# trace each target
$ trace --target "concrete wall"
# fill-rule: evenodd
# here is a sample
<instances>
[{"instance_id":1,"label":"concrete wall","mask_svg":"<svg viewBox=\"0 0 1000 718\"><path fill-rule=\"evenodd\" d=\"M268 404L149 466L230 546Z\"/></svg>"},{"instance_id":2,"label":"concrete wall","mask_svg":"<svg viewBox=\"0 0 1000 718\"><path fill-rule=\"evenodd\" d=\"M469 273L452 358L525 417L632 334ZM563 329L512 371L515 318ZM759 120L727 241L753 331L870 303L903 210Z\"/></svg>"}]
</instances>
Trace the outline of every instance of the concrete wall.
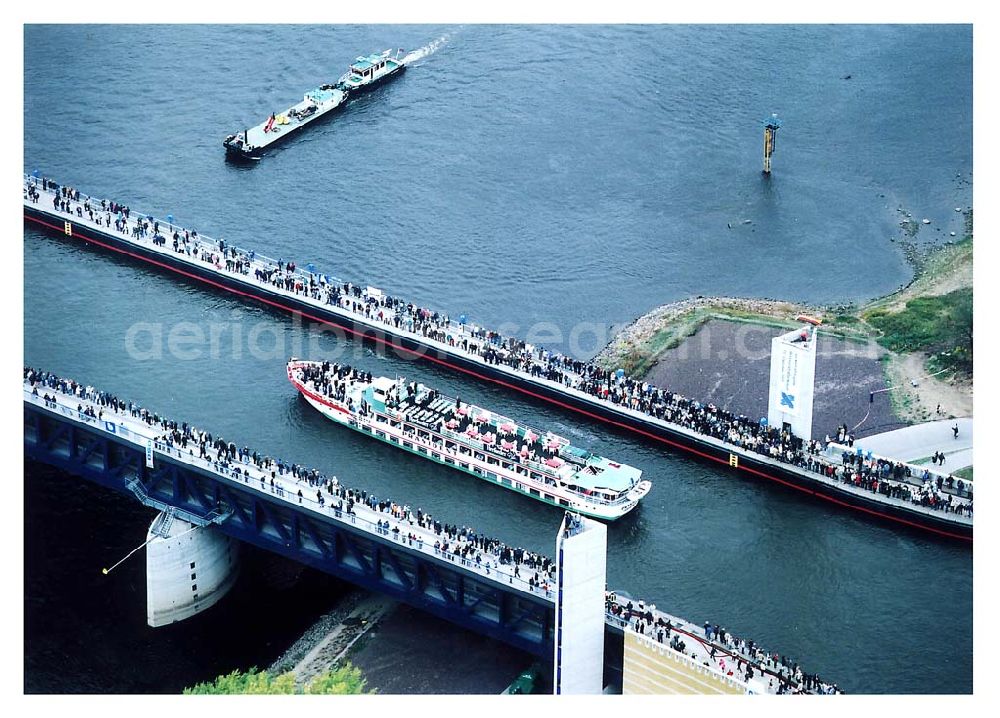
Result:
<instances>
[{"instance_id":1,"label":"concrete wall","mask_svg":"<svg viewBox=\"0 0 1000 718\"><path fill-rule=\"evenodd\" d=\"M238 542L219 531L213 526L194 528L192 524L174 517L166 538L154 536L153 529L162 519L161 513L153 521L146 539L154 538L147 546L147 623L154 628L188 618L212 606L225 596L238 575Z\"/></svg>"},{"instance_id":2,"label":"concrete wall","mask_svg":"<svg viewBox=\"0 0 1000 718\"><path fill-rule=\"evenodd\" d=\"M556 542L557 567L556 624L553 689L555 694L599 694L603 691L607 528L604 524L567 513ZM566 530L572 520L579 521L578 528Z\"/></svg>"}]
</instances>

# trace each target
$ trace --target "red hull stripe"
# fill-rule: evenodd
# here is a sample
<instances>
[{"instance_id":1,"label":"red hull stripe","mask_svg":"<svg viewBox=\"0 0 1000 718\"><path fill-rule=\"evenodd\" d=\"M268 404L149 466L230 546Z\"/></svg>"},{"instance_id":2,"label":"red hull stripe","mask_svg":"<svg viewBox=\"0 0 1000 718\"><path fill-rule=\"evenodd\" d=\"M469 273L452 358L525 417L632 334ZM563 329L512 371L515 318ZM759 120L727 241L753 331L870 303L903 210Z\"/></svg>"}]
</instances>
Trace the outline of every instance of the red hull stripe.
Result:
<instances>
[{"instance_id":1,"label":"red hull stripe","mask_svg":"<svg viewBox=\"0 0 1000 718\"><path fill-rule=\"evenodd\" d=\"M356 336L388 346L417 358L423 358L482 380L503 386L595 419L639 434L729 467L728 461L627 423L612 419L497 378L488 376L426 353L414 351L380 337L368 334L253 293L237 289L174 266L106 243L82 234L74 224L72 236L121 254L138 259L240 296L247 297L314 321L336 327ZM779 483L785 486L826 500L838 505L858 510L879 517L932 532L944 536L972 542L972 537L950 532L872 509L856 505L815 491L753 468L739 465L738 469ZM25 219L62 233L64 228L50 224L38 218L25 214Z\"/></svg>"},{"instance_id":2,"label":"red hull stripe","mask_svg":"<svg viewBox=\"0 0 1000 718\"><path fill-rule=\"evenodd\" d=\"M322 397L308 390L301 384L289 377L290 382L304 395L322 404L327 407L345 415L350 416L350 412L329 402Z\"/></svg>"}]
</instances>

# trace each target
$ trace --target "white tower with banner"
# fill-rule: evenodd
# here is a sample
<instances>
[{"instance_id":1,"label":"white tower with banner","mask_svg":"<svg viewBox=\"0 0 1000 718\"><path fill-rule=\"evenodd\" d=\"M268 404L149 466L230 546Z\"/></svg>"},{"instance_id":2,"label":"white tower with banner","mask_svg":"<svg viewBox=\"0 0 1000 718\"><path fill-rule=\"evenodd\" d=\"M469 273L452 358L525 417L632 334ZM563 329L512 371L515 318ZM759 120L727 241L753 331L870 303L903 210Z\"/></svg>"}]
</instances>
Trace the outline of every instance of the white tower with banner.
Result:
<instances>
[{"instance_id":1,"label":"white tower with banner","mask_svg":"<svg viewBox=\"0 0 1000 718\"><path fill-rule=\"evenodd\" d=\"M604 524L567 511L556 541L556 589L553 691L554 695L599 694L603 692L607 529Z\"/></svg>"},{"instance_id":2,"label":"white tower with banner","mask_svg":"<svg viewBox=\"0 0 1000 718\"><path fill-rule=\"evenodd\" d=\"M811 438L817 337L815 326L805 324L801 329L797 329L772 339L768 412L767 418L769 426L780 429L786 426L798 437L806 441Z\"/></svg>"}]
</instances>

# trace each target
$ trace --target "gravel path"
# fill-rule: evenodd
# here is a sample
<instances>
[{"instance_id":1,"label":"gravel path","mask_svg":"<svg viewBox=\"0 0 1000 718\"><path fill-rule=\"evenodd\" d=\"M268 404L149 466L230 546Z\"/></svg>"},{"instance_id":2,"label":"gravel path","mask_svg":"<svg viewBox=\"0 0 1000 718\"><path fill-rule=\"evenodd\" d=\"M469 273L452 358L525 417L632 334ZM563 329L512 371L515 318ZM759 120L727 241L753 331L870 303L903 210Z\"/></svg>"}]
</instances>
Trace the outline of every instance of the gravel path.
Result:
<instances>
[{"instance_id":1,"label":"gravel path","mask_svg":"<svg viewBox=\"0 0 1000 718\"><path fill-rule=\"evenodd\" d=\"M298 683L305 684L316 675L333 667L348 647L364 633L371 629L396 604L390 600L375 594L369 594L359 589L355 589L338 601L335 607L315 622L268 670L275 675L293 670Z\"/></svg>"},{"instance_id":2,"label":"gravel path","mask_svg":"<svg viewBox=\"0 0 1000 718\"><path fill-rule=\"evenodd\" d=\"M490 639L381 596L358 589L347 595L302 635L268 670L275 674L294 670L298 684L303 684L346 659L361 670L367 681L366 689L382 694L499 694L534 660L531 656Z\"/></svg>"}]
</instances>

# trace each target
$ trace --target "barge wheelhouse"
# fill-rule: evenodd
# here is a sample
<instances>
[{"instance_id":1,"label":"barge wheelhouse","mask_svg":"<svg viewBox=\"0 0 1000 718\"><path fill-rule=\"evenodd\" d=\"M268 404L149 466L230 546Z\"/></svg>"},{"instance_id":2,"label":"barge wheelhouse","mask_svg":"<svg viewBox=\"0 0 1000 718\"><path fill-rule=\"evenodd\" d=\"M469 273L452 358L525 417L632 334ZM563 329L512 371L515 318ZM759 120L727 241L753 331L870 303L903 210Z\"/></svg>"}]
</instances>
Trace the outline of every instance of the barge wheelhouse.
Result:
<instances>
[{"instance_id":1,"label":"barge wheelhouse","mask_svg":"<svg viewBox=\"0 0 1000 718\"><path fill-rule=\"evenodd\" d=\"M348 71L340 79L338 85L349 93L363 92L373 88L384 81L402 72L405 68L405 64L397 56L391 56L391 50L386 50L381 53L373 53L367 56L358 57L350 66Z\"/></svg>"}]
</instances>

